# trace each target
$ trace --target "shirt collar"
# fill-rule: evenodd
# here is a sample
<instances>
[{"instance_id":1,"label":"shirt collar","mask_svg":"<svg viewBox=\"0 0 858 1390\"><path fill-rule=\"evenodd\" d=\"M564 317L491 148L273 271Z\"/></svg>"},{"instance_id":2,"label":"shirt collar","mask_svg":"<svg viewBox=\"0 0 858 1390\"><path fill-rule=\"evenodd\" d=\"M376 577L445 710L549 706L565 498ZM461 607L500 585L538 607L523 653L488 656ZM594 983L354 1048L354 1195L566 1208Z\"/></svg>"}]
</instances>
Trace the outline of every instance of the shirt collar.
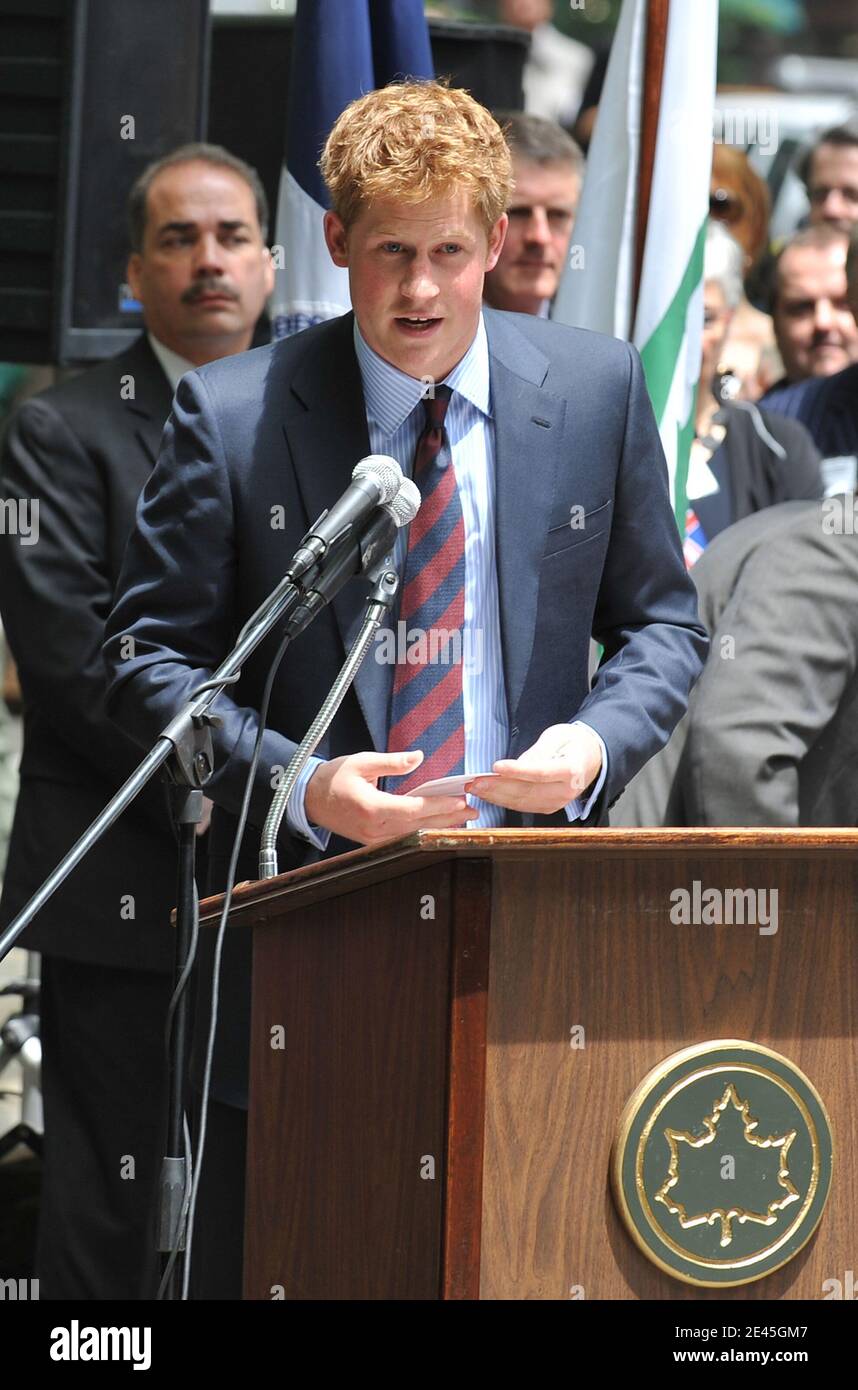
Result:
<instances>
[{"instance_id":1,"label":"shirt collar","mask_svg":"<svg viewBox=\"0 0 858 1390\"><path fill-rule=\"evenodd\" d=\"M367 415L388 437L395 434L425 394L426 383L404 373L385 360L368 345L362 335L355 316L354 323L354 344L362 378ZM491 400L488 343L483 317L481 312L475 337L465 355L440 384L448 385L487 416L491 417Z\"/></svg>"},{"instance_id":2,"label":"shirt collar","mask_svg":"<svg viewBox=\"0 0 858 1390\"><path fill-rule=\"evenodd\" d=\"M173 351L157 339L151 331L147 331L147 337L151 348L162 368L174 393L181 377L190 371L194 370L194 364Z\"/></svg>"}]
</instances>

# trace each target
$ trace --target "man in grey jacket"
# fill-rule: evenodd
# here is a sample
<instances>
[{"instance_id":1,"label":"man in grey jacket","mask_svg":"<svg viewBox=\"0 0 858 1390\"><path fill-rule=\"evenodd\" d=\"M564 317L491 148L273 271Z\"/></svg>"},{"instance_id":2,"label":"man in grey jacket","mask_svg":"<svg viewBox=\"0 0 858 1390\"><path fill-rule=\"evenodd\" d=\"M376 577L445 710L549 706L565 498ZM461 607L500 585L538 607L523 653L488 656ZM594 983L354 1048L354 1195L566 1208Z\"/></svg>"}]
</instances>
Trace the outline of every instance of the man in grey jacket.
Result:
<instances>
[{"instance_id":1,"label":"man in grey jacket","mask_svg":"<svg viewBox=\"0 0 858 1390\"><path fill-rule=\"evenodd\" d=\"M696 825L852 826L858 823L858 780L854 774L858 747L858 547L854 494L847 493L818 502L791 502L767 509L729 528L713 542L694 569L701 617L711 637L710 656L685 716L665 748L635 777L611 813L611 826Z\"/></svg>"}]
</instances>

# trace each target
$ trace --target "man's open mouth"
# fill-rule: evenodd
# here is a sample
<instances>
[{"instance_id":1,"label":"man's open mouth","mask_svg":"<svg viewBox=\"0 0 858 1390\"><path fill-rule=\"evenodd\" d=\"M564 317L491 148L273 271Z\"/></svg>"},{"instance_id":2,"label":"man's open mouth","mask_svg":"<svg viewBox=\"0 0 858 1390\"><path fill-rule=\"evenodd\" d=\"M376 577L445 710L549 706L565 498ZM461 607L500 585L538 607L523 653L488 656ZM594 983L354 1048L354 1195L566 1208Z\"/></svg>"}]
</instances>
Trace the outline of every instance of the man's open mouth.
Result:
<instances>
[{"instance_id":1,"label":"man's open mouth","mask_svg":"<svg viewBox=\"0 0 858 1390\"><path fill-rule=\"evenodd\" d=\"M398 316L395 321L406 330L417 333L422 333L430 331L433 327L441 322L441 318L418 316Z\"/></svg>"}]
</instances>

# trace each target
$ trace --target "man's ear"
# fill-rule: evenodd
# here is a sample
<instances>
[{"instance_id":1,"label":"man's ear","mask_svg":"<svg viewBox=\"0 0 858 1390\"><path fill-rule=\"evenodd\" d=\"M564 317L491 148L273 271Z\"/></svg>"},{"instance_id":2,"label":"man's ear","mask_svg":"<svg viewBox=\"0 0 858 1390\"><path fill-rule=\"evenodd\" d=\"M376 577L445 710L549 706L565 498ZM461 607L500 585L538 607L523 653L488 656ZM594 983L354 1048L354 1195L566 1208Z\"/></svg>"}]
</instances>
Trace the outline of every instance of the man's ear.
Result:
<instances>
[{"instance_id":1,"label":"man's ear","mask_svg":"<svg viewBox=\"0 0 858 1390\"><path fill-rule=\"evenodd\" d=\"M347 268L349 263L346 230L339 216L334 211L326 211L323 225L326 244L333 263L338 267Z\"/></svg>"},{"instance_id":2,"label":"man's ear","mask_svg":"<svg viewBox=\"0 0 858 1390\"><path fill-rule=\"evenodd\" d=\"M126 271L126 278L134 298L139 301L141 300L140 290L142 263L142 259L139 253L135 252L129 256Z\"/></svg>"},{"instance_id":3,"label":"man's ear","mask_svg":"<svg viewBox=\"0 0 858 1390\"><path fill-rule=\"evenodd\" d=\"M488 250L485 268L486 273L493 270L500 256L507 232L509 222L508 213L503 213L489 233Z\"/></svg>"}]
</instances>

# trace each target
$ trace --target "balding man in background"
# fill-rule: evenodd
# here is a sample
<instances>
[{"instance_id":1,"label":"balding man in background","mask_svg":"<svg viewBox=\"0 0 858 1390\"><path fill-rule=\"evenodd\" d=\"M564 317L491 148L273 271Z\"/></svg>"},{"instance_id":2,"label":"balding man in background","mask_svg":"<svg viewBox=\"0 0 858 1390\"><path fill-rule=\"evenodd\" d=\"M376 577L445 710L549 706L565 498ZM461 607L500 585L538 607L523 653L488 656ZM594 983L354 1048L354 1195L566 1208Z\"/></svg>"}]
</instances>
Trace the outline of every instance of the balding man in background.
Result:
<instances>
[{"instance_id":1,"label":"balding man in background","mask_svg":"<svg viewBox=\"0 0 858 1390\"><path fill-rule=\"evenodd\" d=\"M828 376L840 371L858 359L858 327L848 296L846 262L849 239L844 231L827 223L804 228L785 244L776 261L772 310L776 340L784 367L784 376L772 391L811 377Z\"/></svg>"},{"instance_id":2,"label":"balding man in background","mask_svg":"<svg viewBox=\"0 0 858 1390\"><path fill-rule=\"evenodd\" d=\"M140 491L151 472L175 387L186 370L248 349L274 277L266 242L266 197L255 171L218 146L188 145L148 167L133 186L128 206L131 253L127 278L142 307L146 331L122 354L26 401L11 420L2 453L2 496L39 499L39 541L23 546L14 535L0 539L0 606L23 688L25 732L19 795L2 898L2 924L13 918L135 768L141 753L106 717L102 635ZM173 941L168 917L175 898L176 848L164 791L150 784L46 905L21 943L42 953L41 1032L45 1135L42 1196L36 1266L42 1299L126 1299L155 1294L153 1195L161 1152L165 1090L164 1026L170 993Z\"/></svg>"},{"instance_id":3,"label":"balding man in background","mask_svg":"<svg viewBox=\"0 0 858 1390\"><path fill-rule=\"evenodd\" d=\"M828 376L815 376L781 390L771 391L765 403L769 410L797 419L806 427L823 457L823 473L829 492L855 488L858 477L858 361L854 361L840 371ZM858 226L850 236L846 267L848 297L853 315L858 319Z\"/></svg>"}]
</instances>

